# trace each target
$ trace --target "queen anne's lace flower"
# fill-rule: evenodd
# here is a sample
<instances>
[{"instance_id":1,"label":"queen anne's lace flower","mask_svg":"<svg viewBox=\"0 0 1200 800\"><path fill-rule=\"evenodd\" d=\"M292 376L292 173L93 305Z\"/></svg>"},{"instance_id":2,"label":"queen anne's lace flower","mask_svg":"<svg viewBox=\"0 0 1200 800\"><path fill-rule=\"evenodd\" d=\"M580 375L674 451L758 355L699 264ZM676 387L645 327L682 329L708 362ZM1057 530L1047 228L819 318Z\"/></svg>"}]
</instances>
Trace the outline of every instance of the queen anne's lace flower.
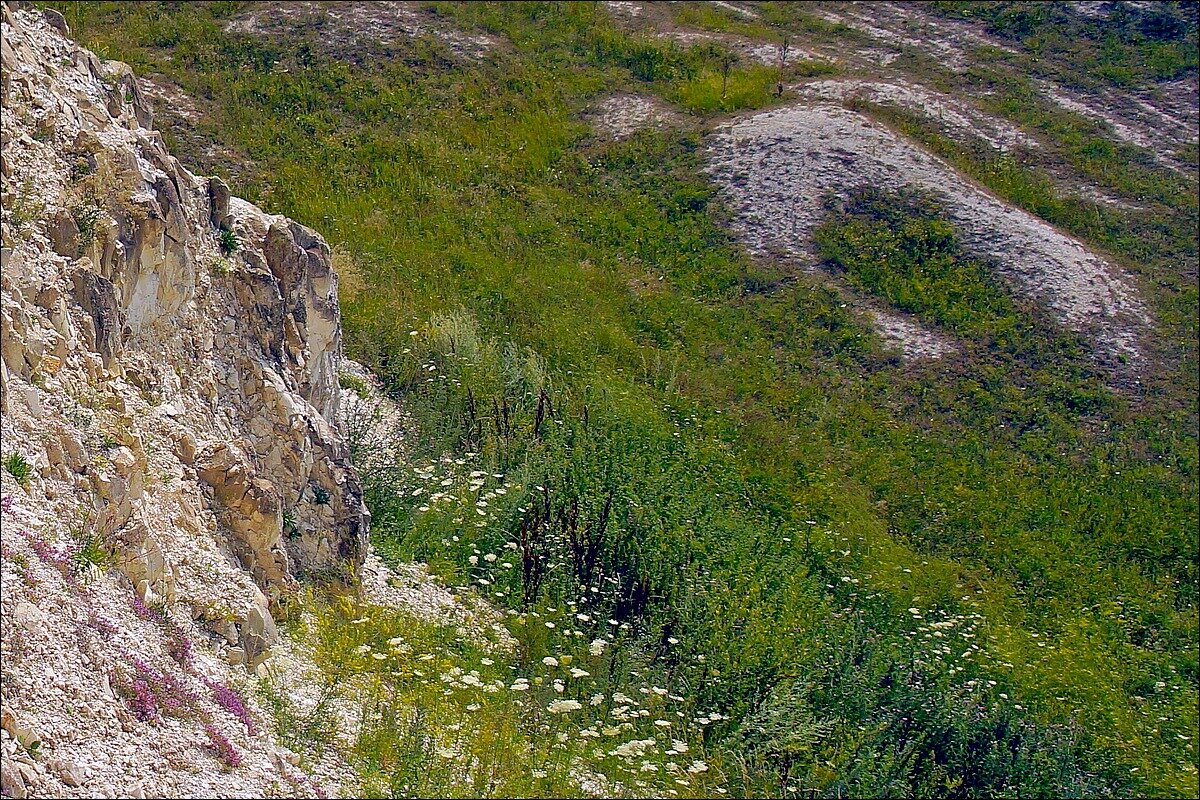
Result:
<instances>
[{"instance_id":1,"label":"queen anne's lace flower","mask_svg":"<svg viewBox=\"0 0 1200 800\"><path fill-rule=\"evenodd\" d=\"M566 713L582 709L582 705L577 701L570 699L561 699L551 702L546 709L551 713L559 714Z\"/></svg>"}]
</instances>

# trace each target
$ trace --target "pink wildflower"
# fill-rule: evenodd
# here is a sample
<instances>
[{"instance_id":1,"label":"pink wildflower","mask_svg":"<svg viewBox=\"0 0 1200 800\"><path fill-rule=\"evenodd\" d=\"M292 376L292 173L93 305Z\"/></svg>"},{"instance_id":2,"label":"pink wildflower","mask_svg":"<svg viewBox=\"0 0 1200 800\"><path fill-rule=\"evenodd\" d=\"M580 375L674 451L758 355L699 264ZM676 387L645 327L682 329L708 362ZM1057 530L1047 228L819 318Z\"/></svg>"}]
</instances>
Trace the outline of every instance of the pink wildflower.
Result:
<instances>
[{"instance_id":1,"label":"pink wildflower","mask_svg":"<svg viewBox=\"0 0 1200 800\"><path fill-rule=\"evenodd\" d=\"M215 702L238 719L244 724L249 735L254 735L255 728L249 711L240 695L231 688L212 680L202 677L203 681L213 693L213 698Z\"/></svg>"},{"instance_id":2,"label":"pink wildflower","mask_svg":"<svg viewBox=\"0 0 1200 800\"><path fill-rule=\"evenodd\" d=\"M136 592L130 596L130 604L135 613L140 619L147 620L162 621L162 615L156 610L149 607Z\"/></svg>"},{"instance_id":3,"label":"pink wildflower","mask_svg":"<svg viewBox=\"0 0 1200 800\"><path fill-rule=\"evenodd\" d=\"M219 731L211 724L205 724L204 729L209 737L211 745L223 762L232 768L241 764L242 756L234 747L227 737Z\"/></svg>"}]
</instances>

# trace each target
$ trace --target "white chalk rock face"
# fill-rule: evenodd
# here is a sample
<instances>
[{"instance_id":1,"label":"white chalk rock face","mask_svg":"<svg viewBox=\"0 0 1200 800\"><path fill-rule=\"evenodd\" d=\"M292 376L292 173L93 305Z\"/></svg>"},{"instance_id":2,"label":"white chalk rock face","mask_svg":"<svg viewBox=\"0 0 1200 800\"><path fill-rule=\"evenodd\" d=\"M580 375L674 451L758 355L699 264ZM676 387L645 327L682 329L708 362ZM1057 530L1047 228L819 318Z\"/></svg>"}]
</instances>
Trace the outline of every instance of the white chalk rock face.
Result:
<instances>
[{"instance_id":1,"label":"white chalk rock face","mask_svg":"<svg viewBox=\"0 0 1200 800\"><path fill-rule=\"evenodd\" d=\"M129 66L101 60L72 41L60 14L2 7L2 272L0 276L0 427L4 457L19 456L29 474L0 473L4 502L0 645L4 666L3 791L12 796L259 796L281 778L267 740L217 707L204 711L245 756L242 766L227 774L215 763L200 726L172 721L161 729L133 718L115 680L178 665L196 697L207 698L209 682L228 683L263 665L279 637L272 614L303 574L332 575L358 569L367 553L368 514L339 424L340 317L329 246L315 231L233 197L220 179L193 176L167 150ZM90 541L111 551L108 565L80 567L65 556ZM196 760L196 773L162 776L154 765L178 756ZM50 761L30 760L19 735L33 729ZM315 775L303 783L337 792L338 777Z\"/></svg>"},{"instance_id":2,"label":"white chalk rock face","mask_svg":"<svg viewBox=\"0 0 1200 800\"><path fill-rule=\"evenodd\" d=\"M6 13L4 149L4 256L5 408L14 426L43 431L49 410L42 397L50 378L70 395L85 390L146 402L129 423L129 434L162 433L174 444L185 439L179 463L195 475L235 552L265 591L287 584L296 570L326 570L362 561L368 518L337 427L337 371L341 353L337 284L327 243L312 230L232 197L220 179L195 177L167 152L160 135L149 127L152 114L127 66L99 60L45 20ZM106 501L124 508L115 516L126 525L138 504L126 489Z\"/></svg>"}]
</instances>

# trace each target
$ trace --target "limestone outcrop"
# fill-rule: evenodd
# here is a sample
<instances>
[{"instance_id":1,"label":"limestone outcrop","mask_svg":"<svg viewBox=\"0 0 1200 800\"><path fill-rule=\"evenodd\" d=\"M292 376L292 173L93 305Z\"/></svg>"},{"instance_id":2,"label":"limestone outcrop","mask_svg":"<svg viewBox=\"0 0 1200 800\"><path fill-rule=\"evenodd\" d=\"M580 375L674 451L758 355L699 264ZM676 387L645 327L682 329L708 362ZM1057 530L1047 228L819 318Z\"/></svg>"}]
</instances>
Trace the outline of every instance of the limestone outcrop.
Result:
<instances>
[{"instance_id":1,"label":"limestone outcrop","mask_svg":"<svg viewBox=\"0 0 1200 800\"><path fill-rule=\"evenodd\" d=\"M194 176L169 154L131 69L102 59L71 41L66 21L58 13L2 4L2 273L0 279L0 426L4 472L2 614L5 794L18 797L38 784L87 797L101 774L121 775L137 761L94 764L72 742L85 720L95 720L94 736L114 736L106 751L119 752L121 736L147 747L181 747L175 739L146 745L122 704L111 702L119 675L140 674L145 662L186 664L199 687L263 666L278 638L275 618L302 576L332 577L355 572L367 554L369 516L339 423L341 328L330 248L316 232L235 197L220 179ZM239 788L193 781L181 792L260 794L275 767L267 754L260 774ZM58 763L25 757L28 725ZM180 644L188 632L205 638L195 656ZM83 712L62 705L76 694ZM123 793L139 787L110 784Z\"/></svg>"},{"instance_id":2,"label":"limestone outcrop","mask_svg":"<svg viewBox=\"0 0 1200 800\"><path fill-rule=\"evenodd\" d=\"M38 477L62 480L94 496L97 513L108 515L115 534L126 528L154 502L139 479L147 465L147 438L174 455L188 485L202 489L196 501L217 520L216 530L267 594L288 587L296 572L329 571L362 561L368 520L359 485L337 428L337 369L341 354L337 286L328 247L318 234L292 221L267 214L234 196L220 179L195 177L167 152L160 135L149 126L153 117L127 65L101 61L61 35L66 23L50 11L36 25L22 24L6 5L4 42L3 403L16 442L22 427L42 438L27 456L45 456ZM128 469L94 463L97 452L71 418L99 410L132 463Z\"/></svg>"}]
</instances>

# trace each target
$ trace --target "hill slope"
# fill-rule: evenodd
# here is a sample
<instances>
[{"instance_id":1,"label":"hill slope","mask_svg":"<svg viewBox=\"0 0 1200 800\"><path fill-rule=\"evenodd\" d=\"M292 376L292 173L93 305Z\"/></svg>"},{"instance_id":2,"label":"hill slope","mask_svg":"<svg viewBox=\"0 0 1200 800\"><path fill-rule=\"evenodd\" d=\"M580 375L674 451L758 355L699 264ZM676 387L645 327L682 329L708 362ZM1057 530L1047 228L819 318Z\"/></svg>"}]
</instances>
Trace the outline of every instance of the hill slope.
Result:
<instances>
[{"instance_id":1,"label":"hill slope","mask_svg":"<svg viewBox=\"0 0 1200 800\"><path fill-rule=\"evenodd\" d=\"M1197 355L1195 104L1179 97L1196 75L1194 7L1172 4L842 4L620 2L599 4L301 3L57 5L87 45L132 63L183 162L224 175L238 192L321 231L335 246L346 350L380 377L342 369L349 447L372 516L371 543L395 571L421 561L487 624L433 627L311 580L300 587L307 609L286 633L315 669L307 715L271 705L276 733L306 757L353 767L357 791L387 795L1190 795L1197 789ZM503 625L475 604L485 599L503 611ZM1142 135L1162 114L1164 137Z\"/></svg>"}]
</instances>

